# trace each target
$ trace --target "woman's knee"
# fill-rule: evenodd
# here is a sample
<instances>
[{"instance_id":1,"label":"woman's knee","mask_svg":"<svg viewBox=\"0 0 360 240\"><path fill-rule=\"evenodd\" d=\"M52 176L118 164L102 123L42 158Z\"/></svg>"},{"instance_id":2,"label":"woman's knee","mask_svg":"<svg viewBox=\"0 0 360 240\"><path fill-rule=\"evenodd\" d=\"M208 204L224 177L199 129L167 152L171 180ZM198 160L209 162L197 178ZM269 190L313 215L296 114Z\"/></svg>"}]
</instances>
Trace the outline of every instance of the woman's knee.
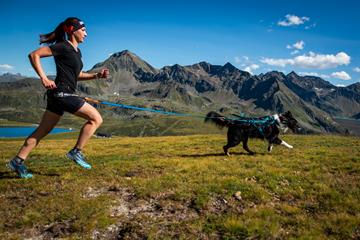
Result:
<instances>
[{"instance_id":1,"label":"woman's knee","mask_svg":"<svg viewBox=\"0 0 360 240\"><path fill-rule=\"evenodd\" d=\"M101 115L99 114L98 118L97 119L97 124L98 128L103 122L103 119Z\"/></svg>"},{"instance_id":2,"label":"woman's knee","mask_svg":"<svg viewBox=\"0 0 360 240\"><path fill-rule=\"evenodd\" d=\"M91 123L97 127L99 127L103 122L103 120L100 114L98 114L91 119L90 120Z\"/></svg>"}]
</instances>

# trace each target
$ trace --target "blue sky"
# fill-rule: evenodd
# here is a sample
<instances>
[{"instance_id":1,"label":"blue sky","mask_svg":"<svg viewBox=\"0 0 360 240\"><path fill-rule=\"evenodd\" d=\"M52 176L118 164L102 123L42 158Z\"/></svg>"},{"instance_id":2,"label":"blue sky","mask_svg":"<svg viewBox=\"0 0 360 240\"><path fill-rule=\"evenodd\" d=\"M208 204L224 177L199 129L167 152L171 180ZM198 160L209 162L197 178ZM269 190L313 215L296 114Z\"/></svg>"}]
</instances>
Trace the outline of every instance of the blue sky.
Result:
<instances>
[{"instance_id":1,"label":"blue sky","mask_svg":"<svg viewBox=\"0 0 360 240\"><path fill-rule=\"evenodd\" d=\"M256 1L231 1L227 0L215 1L184 1L99 1L95 2L83 1L24 1L14 0L0 3L0 18L2 25L0 29L0 74L7 72L18 73L29 76L35 75L27 58L28 53L39 47L38 34L52 31L61 21L70 16L80 17L87 25L88 37L80 46L83 56L84 70L88 70L97 63L105 60L110 54L127 49L157 68L172 64L189 65L202 61L220 65L230 62L240 69L249 71L255 74L276 70L286 73L293 71L305 75L317 75L336 85L348 85L360 81L360 19L357 15L360 11L360 0L325 1L316 0L308 1ZM56 74L53 60L49 58L42 61L47 74Z\"/></svg>"}]
</instances>

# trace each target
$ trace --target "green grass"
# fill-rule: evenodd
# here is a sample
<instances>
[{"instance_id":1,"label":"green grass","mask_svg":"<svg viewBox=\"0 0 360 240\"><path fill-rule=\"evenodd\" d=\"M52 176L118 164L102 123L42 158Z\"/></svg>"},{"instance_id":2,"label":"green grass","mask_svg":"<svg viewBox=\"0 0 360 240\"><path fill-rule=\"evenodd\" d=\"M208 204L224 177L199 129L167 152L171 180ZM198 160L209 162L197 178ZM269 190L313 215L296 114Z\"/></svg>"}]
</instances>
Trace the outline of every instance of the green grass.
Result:
<instances>
[{"instance_id":1,"label":"green grass","mask_svg":"<svg viewBox=\"0 0 360 240\"><path fill-rule=\"evenodd\" d=\"M14 174L5 168L5 163L15 154L23 141L18 139L0 139L0 215L0 239L46 238L85 239L91 238L104 239L118 238L136 239L146 237L153 239L247 239L360 239L360 138L323 135L313 136L284 135L283 139L295 147L291 150L276 145L271 155L266 152L266 143L259 140L250 140L249 147L258 153L250 157L239 147L232 149L230 158L221 154L225 139L224 135L198 135L192 136L96 139L92 139L84 151L93 166L93 170L83 170L65 158L65 154L75 143L75 133L54 135L42 141L29 157L27 164L34 174L34 178L29 180L16 179ZM232 196L240 190L242 200L237 200Z\"/></svg>"}]
</instances>

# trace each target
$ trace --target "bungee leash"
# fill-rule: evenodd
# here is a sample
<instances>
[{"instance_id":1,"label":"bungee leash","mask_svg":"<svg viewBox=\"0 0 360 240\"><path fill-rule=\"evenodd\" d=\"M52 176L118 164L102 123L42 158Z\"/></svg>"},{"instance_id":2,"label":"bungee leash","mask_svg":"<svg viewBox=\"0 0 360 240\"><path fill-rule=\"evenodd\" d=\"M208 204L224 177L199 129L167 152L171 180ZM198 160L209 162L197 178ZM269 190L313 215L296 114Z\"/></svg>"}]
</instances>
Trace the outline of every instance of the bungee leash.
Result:
<instances>
[{"instance_id":1,"label":"bungee leash","mask_svg":"<svg viewBox=\"0 0 360 240\"><path fill-rule=\"evenodd\" d=\"M159 110L150 108L146 108L129 105L122 104L120 103L116 103L104 101L97 100L86 97L83 99L87 102L95 104L100 104L114 107L118 107L126 109L130 109L134 110L151 112L163 114L168 115L181 116L186 117L205 118L204 116L192 114L182 113L165 111L163 110Z\"/></svg>"},{"instance_id":2,"label":"bungee leash","mask_svg":"<svg viewBox=\"0 0 360 240\"><path fill-rule=\"evenodd\" d=\"M220 119L218 118L226 119L231 121L235 121L240 122L246 124L250 124L254 125L258 128L257 124L258 125L262 125L266 124L266 126L270 125L274 123L275 123L275 119L273 117L267 116L260 119L252 118L247 118L239 117L235 118L223 117L208 117L201 115L192 114L184 113L172 112L150 108L146 108L118 103L103 101L98 100L86 97L83 97L84 100L89 103L98 104L115 107L120 107L120 108L136 110L140 111L144 111L162 114L175 116L188 117L199 118L203 119L207 118Z\"/></svg>"}]
</instances>

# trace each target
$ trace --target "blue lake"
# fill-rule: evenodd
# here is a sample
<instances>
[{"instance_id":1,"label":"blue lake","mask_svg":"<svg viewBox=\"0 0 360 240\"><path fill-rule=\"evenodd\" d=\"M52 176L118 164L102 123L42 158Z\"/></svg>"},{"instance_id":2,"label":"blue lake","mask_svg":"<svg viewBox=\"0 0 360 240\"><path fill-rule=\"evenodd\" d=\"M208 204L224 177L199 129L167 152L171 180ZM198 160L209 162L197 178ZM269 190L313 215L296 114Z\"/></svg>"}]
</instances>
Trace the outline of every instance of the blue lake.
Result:
<instances>
[{"instance_id":1,"label":"blue lake","mask_svg":"<svg viewBox=\"0 0 360 240\"><path fill-rule=\"evenodd\" d=\"M0 136L1 138L16 137L26 137L32 133L36 128L37 127L0 127ZM68 129L62 128L55 128L49 133L51 134L69 132L73 131Z\"/></svg>"}]
</instances>

